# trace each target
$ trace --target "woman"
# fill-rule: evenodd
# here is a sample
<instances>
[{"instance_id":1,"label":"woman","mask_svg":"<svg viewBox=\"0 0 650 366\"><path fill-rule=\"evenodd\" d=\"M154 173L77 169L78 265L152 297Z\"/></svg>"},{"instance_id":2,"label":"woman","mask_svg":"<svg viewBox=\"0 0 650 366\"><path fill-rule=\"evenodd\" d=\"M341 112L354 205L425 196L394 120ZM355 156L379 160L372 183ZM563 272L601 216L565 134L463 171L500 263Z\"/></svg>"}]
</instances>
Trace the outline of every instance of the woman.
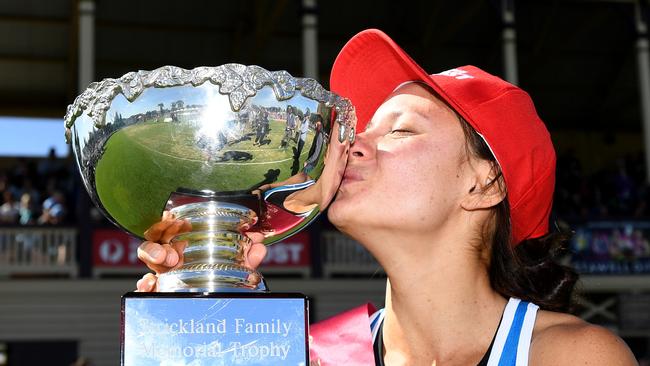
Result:
<instances>
[{"instance_id":1,"label":"woman","mask_svg":"<svg viewBox=\"0 0 650 366\"><path fill-rule=\"evenodd\" d=\"M400 47L379 30L368 30L354 36L339 54L332 71L331 90L350 99L357 109L358 131L338 193L328 212L331 223L369 249L388 274L386 308L372 318L376 364L381 365L630 365L637 364L627 346L614 334L567 314L576 277L574 272L553 262L553 253L564 238L547 232L554 183L555 155L548 133L525 92L475 67L464 67L429 76ZM249 253L249 264L256 265L264 250L253 244ZM138 289L149 291L156 281L151 274L139 282ZM152 263L147 249L160 247L146 243L141 257Z\"/></svg>"}]
</instances>

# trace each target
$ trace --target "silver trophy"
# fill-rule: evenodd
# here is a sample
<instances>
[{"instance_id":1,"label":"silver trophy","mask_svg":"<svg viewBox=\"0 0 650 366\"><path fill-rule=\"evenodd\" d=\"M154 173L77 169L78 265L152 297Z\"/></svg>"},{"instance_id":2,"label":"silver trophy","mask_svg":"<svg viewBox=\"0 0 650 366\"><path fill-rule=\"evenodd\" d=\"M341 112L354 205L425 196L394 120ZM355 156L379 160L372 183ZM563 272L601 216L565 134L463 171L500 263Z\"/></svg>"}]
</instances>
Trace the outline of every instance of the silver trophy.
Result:
<instances>
[{"instance_id":1,"label":"silver trophy","mask_svg":"<svg viewBox=\"0 0 650 366\"><path fill-rule=\"evenodd\" d=\"M140 239L149 227L159 221L164 210L170 210L177 218L189 220L192 230L178 235L172 240L185 242L183 266L159 276L158 294L127 294L123 300L122 364L147 365L150 360L183 357L186 363L202 354L220 355L225 364L248 362L245 357L260 355L260 362L291 364L286 357L294 357L298 365L306 360L306 297L270 293L260 273L243 265L244 248L250 244L248 233L262 233L265 245L277 242L304 228L329 204L337 190L345 168L349 146L355 135L356 116L349 101L325 90L315 80L293 77L285 71L270 72L258 66L228 64L215 67L200 67L190 70L169 66L150 71L130 72L118 79L108 79L92 84L68 107L65 119L67 139L71 144L85 186L93 202L115 224ZM256 335L247 331L245 320L254 315L257 329L287 330L269 342L266 338L243 339ZM200 324L200 330L216 330L208 335L195 331ZM289 356L283 347L296 351ZM237 303L251 298L257 301ZM154 301L139 304L135 300ZM288 336L296 331L297 339ZM274 355L285 358L271 360ZM150 342L147 334L155 335Z\"/></svg>"},{"instance_id":2,"label":"silver trophy","mask_svg":"<svg viewBox=\"0 0 650 366\"><path fill-rule=\"evenodd\" d=\"M193 230L173 239L188 242L184 255L184 265L160 277L159 291L266 291L260 274L241 265L242 246L247 244L246 232L263 232L265 245L279 241L305 227L329 204L339 185L346 162L349 143L354 139L355 116L353 108L348 101L322 88L315 80L293 77L285 71L270 72L258 66L227 64L215 67L201 67L190 70L169 66L150 71L130 72L118 79L108 79L90 85L68 108L65 118L67 139L71 144L85 186L93 201L113 223L141 239L145 230L160 219L163 210L168 209L178 218L190 220Z\"/></svg>"}]
</instances>

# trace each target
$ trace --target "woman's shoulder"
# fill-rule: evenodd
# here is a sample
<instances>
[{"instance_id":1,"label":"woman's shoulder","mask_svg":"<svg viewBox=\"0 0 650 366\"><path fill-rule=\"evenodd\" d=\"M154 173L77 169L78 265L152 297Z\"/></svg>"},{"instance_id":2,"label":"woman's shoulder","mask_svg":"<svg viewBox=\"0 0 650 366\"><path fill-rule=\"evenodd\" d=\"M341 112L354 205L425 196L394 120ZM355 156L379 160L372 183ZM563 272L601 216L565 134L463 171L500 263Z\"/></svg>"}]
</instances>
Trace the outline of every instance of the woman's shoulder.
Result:
<instances>
[{"instance_id":1,"label":"woman's shoulder","mask_svg":"<svg viewBox=\"0 0 650 366\"><path fill-rule=\"evenodd\" d=\"M532 338L529 358L531 366L540 365L581 365L585 364L592 365L637 365L635 358L626 344L616 335L607 329L587 322L575 316L569 314L539 310Z\"/></svg>"}]
</instances>

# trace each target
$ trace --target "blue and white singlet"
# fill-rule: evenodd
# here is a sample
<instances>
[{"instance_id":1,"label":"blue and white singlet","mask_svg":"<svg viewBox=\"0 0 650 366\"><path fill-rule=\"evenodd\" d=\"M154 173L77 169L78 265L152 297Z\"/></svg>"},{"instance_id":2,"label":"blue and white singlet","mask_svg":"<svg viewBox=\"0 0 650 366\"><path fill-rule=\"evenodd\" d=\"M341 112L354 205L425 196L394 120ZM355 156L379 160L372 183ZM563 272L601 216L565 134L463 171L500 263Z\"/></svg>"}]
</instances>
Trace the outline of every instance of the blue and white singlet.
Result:
<instances>
[{"instance_id":1,"label":"blue and white singlet","mask_svg":"<svg viewBox=\"0 0 650 366\"><path fill-rule=\"evenodd\" d=\"M538 309L537 305L514 298L510 298L506 306L496 333L492 342L485 355L477 366L528 366L528 360L531 338ZM376 365L383 366L383 352L382 329L384 317L384 308L373 314L370 319L373 342L375 354Z\"/></svg>"}]
</instances>

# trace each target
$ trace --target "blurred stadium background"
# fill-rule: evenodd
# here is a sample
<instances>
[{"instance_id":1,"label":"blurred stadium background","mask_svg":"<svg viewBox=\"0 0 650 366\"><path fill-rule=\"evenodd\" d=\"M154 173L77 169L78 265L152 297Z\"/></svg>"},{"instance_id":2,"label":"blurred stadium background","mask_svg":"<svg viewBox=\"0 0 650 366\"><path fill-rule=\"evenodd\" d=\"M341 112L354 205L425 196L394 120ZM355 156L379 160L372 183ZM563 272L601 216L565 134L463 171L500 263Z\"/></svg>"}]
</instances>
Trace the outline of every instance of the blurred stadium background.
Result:
<instances>
[{"instance_id":1,"label":"blurred stadium background","mask_svg":"<svg viewBox=\"0 0 650 366\"><path fill-rule=\"evenodd\" d=\"M331 63L347 39L364 28L375 27L387 32L432 73L467 64L474 64L520 85L531 94L552 135L558 155L557 185L554 214L556 224L576 231L567 261L582 273L577 314L587 320L613 329L627 341L642 364L650 364L650 170L650 64L647 26L649 14L648 2L643 0L491 0L434 1L248 0L243 1L91 0L0 0L0 366L84 364L107 366L119 363L120 294L133 289L136 281L146 270L134 254L139 242L116 230L93 208L81 184L64 138L62 117L66 107L91 81L120 76L128 71L174 65L189 68L235 62L317 78L327 87ZM319 320L368 300L382 306L385 278L381 269L363 249L336 232L323 216L305 232L271 248L262 269L273 291L301 291L312 298L312 320Z\"/></svg>"}]
</instances>

